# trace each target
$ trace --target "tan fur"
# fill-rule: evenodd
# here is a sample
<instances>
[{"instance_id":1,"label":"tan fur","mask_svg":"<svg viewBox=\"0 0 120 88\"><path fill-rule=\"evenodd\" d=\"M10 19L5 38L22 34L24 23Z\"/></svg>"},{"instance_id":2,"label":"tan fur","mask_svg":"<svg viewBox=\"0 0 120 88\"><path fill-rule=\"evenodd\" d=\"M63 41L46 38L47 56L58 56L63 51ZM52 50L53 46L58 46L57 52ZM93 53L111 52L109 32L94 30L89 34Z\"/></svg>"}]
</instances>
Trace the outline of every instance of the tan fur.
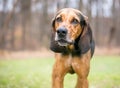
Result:
<instances>
[{"instance_id":1,"label":"tan fur","mask_svg":"<svg viewBox=\"0 0 120 88\"><path fill-rule=\"evenodd\" d=\"M61 15L62 19L63 22L59 23L56 22L55 25L55 27L56 31L60 26L63 26L67 28L68 30L69 35L70 35L72 40L74 40L78 37L81 32L81 30L82 30L80 25L79 24L75 25L71 25L71 23L70 22L74 19L72 18L76 18L80 23L80 20L78 16L73 12L72 11L68 14L66 11L62 11L56 18L60 17Z\"/></svg>"},{"instance_id":2,"label":"tan fur","mask_svg":"<svg viewBox=\"0 0 120 88\"><path fill-rule=\"evenodd\" d=\"M63 55L59 53L56 53L55 56L56 60L54 65L52 77L53 81L52 88L63 88L63 83L64 77L66 74L67 73L71 71L71 66L75 72L78 76L78 80L76 86L76 88L88 88L88 84L87 77L89 72L90 60L91 56L90 55L90 51L86 52L88 53L82 55L81 57L77 57L71 58L71 56L67 55Z\"/></svg>"},{"instance_id":3,"label":"tan fur","mask_svg":"<svg viewBox=\"0 0 120 88\"><path fill-rule=\"evenodd\" d=\"M52 81L52 88L63 88L63 86L64 76L68 73L72 73L74 71L77 75L78 76L77 83L75 88L88 88L88 82L87 77L89 73L90 63L91 54L91 50L88 50L90 51L86 51L88 52L79 56L75 56L73 57L70 55L69 54L55 53L55 61L56 59L54 66L53 65ZM86 21L87 19L87 17L83 15L80 11L73 9L71 9L70 13L69 11L69 15L66 9L64 9L59 11L56 17L57 18L61 16L62 18L62 22L55 22L55 26L54 30L57 31L58 28L62 26L65 26L63 27L67 28L69 34L71 39L74 40L81 34L82 30L81 25L79 24L71 25L71 21L75 18L76 19L80 22L80 19L76 13L80 13L85 19ZM74 50L75 47L72 45L68 45L67 47L70 51Z\"/></svg>"}]
</instances>

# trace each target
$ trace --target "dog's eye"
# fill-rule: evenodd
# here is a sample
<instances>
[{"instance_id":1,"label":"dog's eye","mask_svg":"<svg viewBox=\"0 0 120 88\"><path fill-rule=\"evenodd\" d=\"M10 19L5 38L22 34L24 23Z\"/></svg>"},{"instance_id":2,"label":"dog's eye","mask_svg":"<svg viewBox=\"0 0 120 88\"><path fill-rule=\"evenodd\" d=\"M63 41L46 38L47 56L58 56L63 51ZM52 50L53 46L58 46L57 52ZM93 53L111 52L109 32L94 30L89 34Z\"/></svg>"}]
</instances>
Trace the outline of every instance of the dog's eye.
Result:
<instances>
[{"instance_id":1,"label":"dog's eye","mask_svg":"<svg viewBox=\"0 0 120 88\"><path fill-rule=\"evenodd\" d=\"M58 22L62 22L62 18L61 17L57 17L59 18L56 18L57 23Z\"/></svg>"},{"instance_id":2,"label":"dog's eye","mask_svg":"<svg viewBox=\"0 0 120 88\"><path fill-rule=\"evenodd\" d=\"M80 22L76 19L74 19L70 22L73 24L78 24Z\"/></svg>"}]
</instances>

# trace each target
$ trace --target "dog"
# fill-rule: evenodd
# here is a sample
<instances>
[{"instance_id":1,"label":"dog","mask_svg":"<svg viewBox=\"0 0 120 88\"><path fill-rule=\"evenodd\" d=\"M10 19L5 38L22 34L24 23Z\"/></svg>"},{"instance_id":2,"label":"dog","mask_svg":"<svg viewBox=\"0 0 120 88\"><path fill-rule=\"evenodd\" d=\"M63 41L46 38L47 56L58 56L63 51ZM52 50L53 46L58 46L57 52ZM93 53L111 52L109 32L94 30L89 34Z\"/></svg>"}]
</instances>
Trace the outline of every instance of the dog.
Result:
<instances>
[{"instance_id":1,"label":"dog","mask_svg":"<svg viewBox=\"0 0 120 88\"><path fill-rule=\"evenodd\" d=\"M63 86L64 76L68 73L72 73L70 74L76 73L78 77L77 80L77 82L75 88L88 88L89 84L87 78L89 73L90 65L90 61L94 53L95 45L94 40L92 35L92 31L90 26L88 22L88 17L83 14L83 13L76 9L70 8L64 8L57 12L57 13L53 19L52 22L51 39L50 45L50 49L54 52L55 52L55 63L53 67L52 78L52 88L63 88Z\"/></svg>"}]
</instances>

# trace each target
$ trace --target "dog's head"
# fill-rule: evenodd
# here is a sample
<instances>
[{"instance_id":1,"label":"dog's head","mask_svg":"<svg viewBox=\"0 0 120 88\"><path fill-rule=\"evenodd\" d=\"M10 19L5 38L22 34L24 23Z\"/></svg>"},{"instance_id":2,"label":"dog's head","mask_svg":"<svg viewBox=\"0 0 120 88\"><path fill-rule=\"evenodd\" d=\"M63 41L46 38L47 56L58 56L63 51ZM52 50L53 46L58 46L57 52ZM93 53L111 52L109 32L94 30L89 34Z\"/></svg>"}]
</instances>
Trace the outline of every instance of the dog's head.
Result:
<instances>
[{"instance_id":1,"label":"dog's head","mask_svg":"<svg viewBox=\"0 0 120 88\"><path fill-rule=\"evenodd\" d=\"M53 19L52 25L53 29L53 30L55 33L55 41L57 41L60 46L66 46L70 44L73 44L75 40L82 32L82 26L86 25L86 23L87 17L83 15L80 11L73 9L69 8L65 8L65 9L60 10Z\"/></svg>"},{"instance_id":2,"label":"dog's head","mask_svg":"<svg viewBox=\"0 0 120 88\"><path fill-rule=\"evenodd\" d=\"M63 9L59 11L58 12L55 16L52 21L52 34L53 32L52 36L51 49L56 52L59 52L66 51L66 48L64 48L70 45L74 45L77 41L78 44L79 40L78 38L84 36L87 30L86 29L88 28L86 28L88 24L87 21L88 17L87 17L84 15L78 10L70 8L66 8L64 9Z\"/></svg>"}]
</instances>

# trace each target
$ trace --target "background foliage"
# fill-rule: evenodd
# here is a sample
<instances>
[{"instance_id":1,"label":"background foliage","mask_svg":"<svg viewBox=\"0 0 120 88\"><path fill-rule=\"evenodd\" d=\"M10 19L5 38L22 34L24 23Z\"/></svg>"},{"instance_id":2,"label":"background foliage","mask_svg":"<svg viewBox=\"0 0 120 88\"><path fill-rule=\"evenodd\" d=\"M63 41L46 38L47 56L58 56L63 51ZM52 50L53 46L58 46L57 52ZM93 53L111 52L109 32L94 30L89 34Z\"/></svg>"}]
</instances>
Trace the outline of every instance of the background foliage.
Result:
<instances>
[{"instance_id":1,"label":"background foliage","mask_svg":"<svg viewBox=\"0 0 120 88\"><path fill-rule=\"evenodd\" d=\"M54 15L58 10L66 7L75 8L81 10L85 15L89 17L89 22L93 30L93 33L95 37L96 45L106 47L111 46L115 47L120 45L120 41L119 37L120 29L119 25L120 23L120 0L0 0L0 49L3 50L28 50L26 49L33 50L38 50L44 47L49 49L50 32L52 28L51 27L51 21L54 16Z\"/></svg>"}]
</instances>

